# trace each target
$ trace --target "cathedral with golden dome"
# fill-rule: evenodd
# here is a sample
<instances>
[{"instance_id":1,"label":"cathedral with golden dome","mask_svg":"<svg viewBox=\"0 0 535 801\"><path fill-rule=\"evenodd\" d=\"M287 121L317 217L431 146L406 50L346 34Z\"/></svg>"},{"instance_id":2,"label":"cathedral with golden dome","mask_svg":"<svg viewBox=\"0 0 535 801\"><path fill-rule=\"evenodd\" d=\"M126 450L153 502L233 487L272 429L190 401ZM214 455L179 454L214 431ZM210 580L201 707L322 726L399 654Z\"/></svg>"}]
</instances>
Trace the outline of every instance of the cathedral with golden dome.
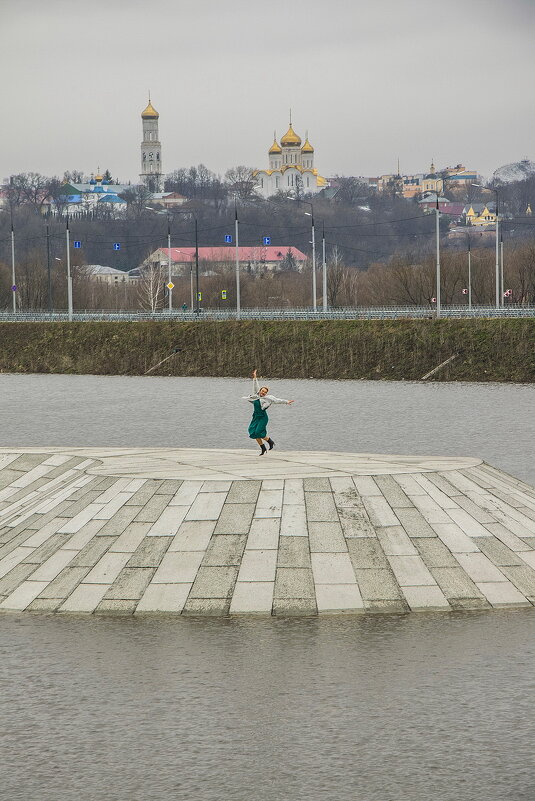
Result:
<instances>
[{"instance_id":1,"label":"cathedral with golden dome","mask_svg":"<svg viewBox=\"0 0 535 801\"><path fill-rule=\"evenodd\" d=\"M320 175L314 165L314 149L310 143L307 135L303 144L299 135L293 130L291 119L287 133L280 140L279 145L275 133L273 143L268 152L269 162L269 168L265 170L257 170L253 173L256 180L256 190L262 197L267 198L280 192L287 194L315 194L329 185L326 179Z\"/></svg>"},{"instance_id":2,"label":"cathedral with golden dome","mask_svg":"<svg viewBox=\"0 0 535 801\"><path fill-rule=\"evenodd\" d=\"M141 162L140 183L144 183L151 192L161 192L163 189L163 178L161 152L161 144L159 140L158 126L159 114L152 105L149 94L148 104L141 115L142 123Z\"/></svg>"}]
</instances>

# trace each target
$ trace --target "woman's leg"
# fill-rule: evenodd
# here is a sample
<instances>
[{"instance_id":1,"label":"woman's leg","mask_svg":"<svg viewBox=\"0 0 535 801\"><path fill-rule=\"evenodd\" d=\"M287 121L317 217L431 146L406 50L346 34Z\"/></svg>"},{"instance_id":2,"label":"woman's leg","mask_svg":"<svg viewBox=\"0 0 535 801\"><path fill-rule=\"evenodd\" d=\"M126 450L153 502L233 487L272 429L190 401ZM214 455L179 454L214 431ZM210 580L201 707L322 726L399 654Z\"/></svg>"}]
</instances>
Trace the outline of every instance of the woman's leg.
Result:
<instances>
[{"instance_id":1,"label":"woman's leg","mask_svg":"<svg viewBox=\"0 0 535 801\"><path fill-rule=\"evenodd\" d=\"M263 442L263 438L257 438L256 440L261 449L260 455L264 455L267 451L267 449Z\"/></svg>"}]
</instances>

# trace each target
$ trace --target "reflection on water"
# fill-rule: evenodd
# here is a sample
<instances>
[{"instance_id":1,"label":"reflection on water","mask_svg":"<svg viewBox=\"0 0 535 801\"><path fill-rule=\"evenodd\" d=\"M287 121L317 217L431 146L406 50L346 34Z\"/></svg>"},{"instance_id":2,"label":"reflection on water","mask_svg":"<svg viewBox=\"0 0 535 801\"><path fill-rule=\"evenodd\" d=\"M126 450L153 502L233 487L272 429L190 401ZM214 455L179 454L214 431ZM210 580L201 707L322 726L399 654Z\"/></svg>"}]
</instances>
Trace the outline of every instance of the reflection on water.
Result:
<instances>
[{"instance_id":1,"label":"reflection on water","mask_svg":"<svg viewBox=\"0 0 535 801\"><path fill-rule=\"evenodd\" d=\"M269 383L274 395L297 399L293 407L277 406L270 408L271 432L279 448L480 457L511 474L535 484L534 432L535 392L534 385L347 381L280 380ZM236 379L21 375L0 375L3 421L0 445L82 445L202 447L252 447L246 433L251 409L240 397L250 392L250 381Z\"/></svg>"},{"instance_id":2,"label":"reflection on water","mask_svg":"<svg viewBox=\"0 0 535 801\"><path fill-rule=\"evenodd\" d=\"M533 741L535 726L530 709L534 652L533 637L535 619L529 609L514 612L280 620L122 619L25 615L0 617L3 652L0 669L4 688L0 702L2 726L3 799L51 799L55 801L167 799L285 801L355 801L530 801L533 797Z\"/></svg>"}]
</instances>

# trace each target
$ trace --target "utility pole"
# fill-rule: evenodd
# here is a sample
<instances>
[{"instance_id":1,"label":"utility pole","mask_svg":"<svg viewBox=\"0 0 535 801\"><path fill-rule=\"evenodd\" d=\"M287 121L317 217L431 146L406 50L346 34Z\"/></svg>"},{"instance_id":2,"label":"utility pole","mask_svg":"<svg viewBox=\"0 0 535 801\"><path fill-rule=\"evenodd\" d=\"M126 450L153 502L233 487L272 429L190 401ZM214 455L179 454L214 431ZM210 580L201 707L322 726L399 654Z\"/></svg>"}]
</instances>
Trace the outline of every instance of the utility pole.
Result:
<instances>
[{"instance_id":1,"label":"utility pole","mask_svg":"<svg viewBox=\"0 0 535 801\"><path fill-rule=\"evenodd\" d=\"M13 220L12 213L11 209L11 249L12 271L12 292L13 314L16 314L16 295L17 289L16 285L15 264L15 242Z\"/></svg>"},{"instance_id":2,"label":"utility pole","mask_svg":"<svg viewBox=\"0 0 535 801\"><path fill-rule=\"evenodd\" d=\"M323 307L323 311L326 312L328 304L327 303L327 275L326 252L325 233L324 222L322 222L322 279Z\"/></svg>"},{"instance_id":3,"label":"utility pole","mask_svg":"<svg viewBox=\"0 0 535 801\"><path fill-rule=\"evenodd\" d=\"M315 228L313 212L312 203L311 206L311 211L312 233L312 267L313 301L313 308L314 312L317 312L317 298L316 275L316 257L315 234Z\"/></svg>"},{"instance_id":4,"label":"utility pole","mask_svg":"<svg viewBox=\"0 0 535 801\"><path fill-rule=\"evenodd\" d=\"M236 283L236 319L241 320L241 307L240 284L239 248L239 221L238 219L236 197L235 200L235 261Z\"/></svg>"},{"instance_id":5,"label":"utility pole","mask_svg":"<svg viewBox=\"0 0 535 801\"><path fill-rule=\"evenodd\" d=\"M502 308L505 304L504 291L504 256L503 229L504 227L503 224L500 230L500 301Z\"/></svg>"},{"instance_id":6,"label":"utility pole","mask_svg":"<svg viewBox=\"0 0 535 801\"><path fill-rule=\"evenodd\" d=\"M50 252L50 243L49 226L47 222L46 227L46 235L47 257L47 272L48 306L49 316L52 317L52 290L51 275Z\"/></svg>"},{"instance_id":7,"label":"utility pole","mask_svg":"<svg viewBox=\"0 0 535 801\"><path fill-rule=\"evenodd\" d=\"M171 241L170 218L169 213L167 217L168 225L167 237L168 253L168 304L169 312L173 311L172 310L172 289L169 285L172 283L171 278Z\"/></svg>"},{"instance_id":8,"label":"utility pole","mask_svg":"<svg viewBox=\"0 0 535 801\"><path fill-rule=\"evenodd\" d=\"M472 290L471 267L471 242L469 236L468 243L468 306L470 312L472 308Z\"/></svg>"},{"instance_id":9,"label":"utility pole","mask_svg":"<svg viewBox=\"0 0 535 801\"><path fill-rule=\"evenodd\" d=\"M198 316L200 310L199 307L199 265L198 242L198 226L197 219L195 216L195 255L196 277L196 312Z\"/></svg>"},{"instance_id":10,"label":"utility pole","mask_svg":"<svg viewBox=\"0 0 535 801\"><path fill-rule=\"evenodd\" d=\"M73 318L73 306L72 285L72 281L70 259L70 241L69 218L67 213L66 228L66 251L67 273L68 310L68 319L70 323Z\"/></svg>"},{"instance_id":11,"label":"utility pole","mask_svg":"<svg viewBox=\"0 0 535 801\"><path fill-rule=\"evenodd\" d=\"M439 210L438 191L436 197L436 317L441 318L441 284L440 261L440 236L439 217L440 213Z\"/></svg>"},{"instance_id":12,"label":"utility pole","mask_svg":"<svg viewBox=\"0 0 535 801\"><path fill-rule=\"evenodd\" d=\"M500 274L499 251L499 203L497 190L494 190L496 197L496 231L495 254L495 296L496 308L499 309L501 304L500 291Z\"/></svg>"}]
</instances>

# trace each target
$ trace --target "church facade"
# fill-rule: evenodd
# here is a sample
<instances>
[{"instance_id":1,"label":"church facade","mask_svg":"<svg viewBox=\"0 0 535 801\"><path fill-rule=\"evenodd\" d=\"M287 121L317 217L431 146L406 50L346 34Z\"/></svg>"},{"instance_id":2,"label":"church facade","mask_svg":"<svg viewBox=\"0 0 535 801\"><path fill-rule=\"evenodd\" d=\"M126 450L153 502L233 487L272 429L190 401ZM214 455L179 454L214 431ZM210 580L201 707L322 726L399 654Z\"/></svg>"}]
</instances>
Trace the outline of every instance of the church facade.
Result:
<instances>
[{"instance_id":1,"label":"church facade","mask_svg":"<svg viewBox=\"0 0 535 801\"><path fill-rule=\"evenodd\" d=\"M254 175L256 182L255 190L263 197L267 198L280 192L290 195L315 194L329 185L326 179L320 175L314 165L314 149L310 143L307 135L303 144L299 135L295 133L291 121L287 132L281 139L279 145L275 134L273 143L268 152L269 166L267 170L255 170Z\"/></svg>"},{"instance_id":2,"label":"church facade","mask_svg":"<svg viewBox=\"0 0 535 801\"><path fill-rule=\"evenodd\" d=\"M163 179L161 149L161 143L159 139L158 124L159 114L152 105L149 97L149 101L147 106L141 114L142 124L141 161L140 183L144 184L151 192L163 192Z\"/></svg>"}]
</instances>

